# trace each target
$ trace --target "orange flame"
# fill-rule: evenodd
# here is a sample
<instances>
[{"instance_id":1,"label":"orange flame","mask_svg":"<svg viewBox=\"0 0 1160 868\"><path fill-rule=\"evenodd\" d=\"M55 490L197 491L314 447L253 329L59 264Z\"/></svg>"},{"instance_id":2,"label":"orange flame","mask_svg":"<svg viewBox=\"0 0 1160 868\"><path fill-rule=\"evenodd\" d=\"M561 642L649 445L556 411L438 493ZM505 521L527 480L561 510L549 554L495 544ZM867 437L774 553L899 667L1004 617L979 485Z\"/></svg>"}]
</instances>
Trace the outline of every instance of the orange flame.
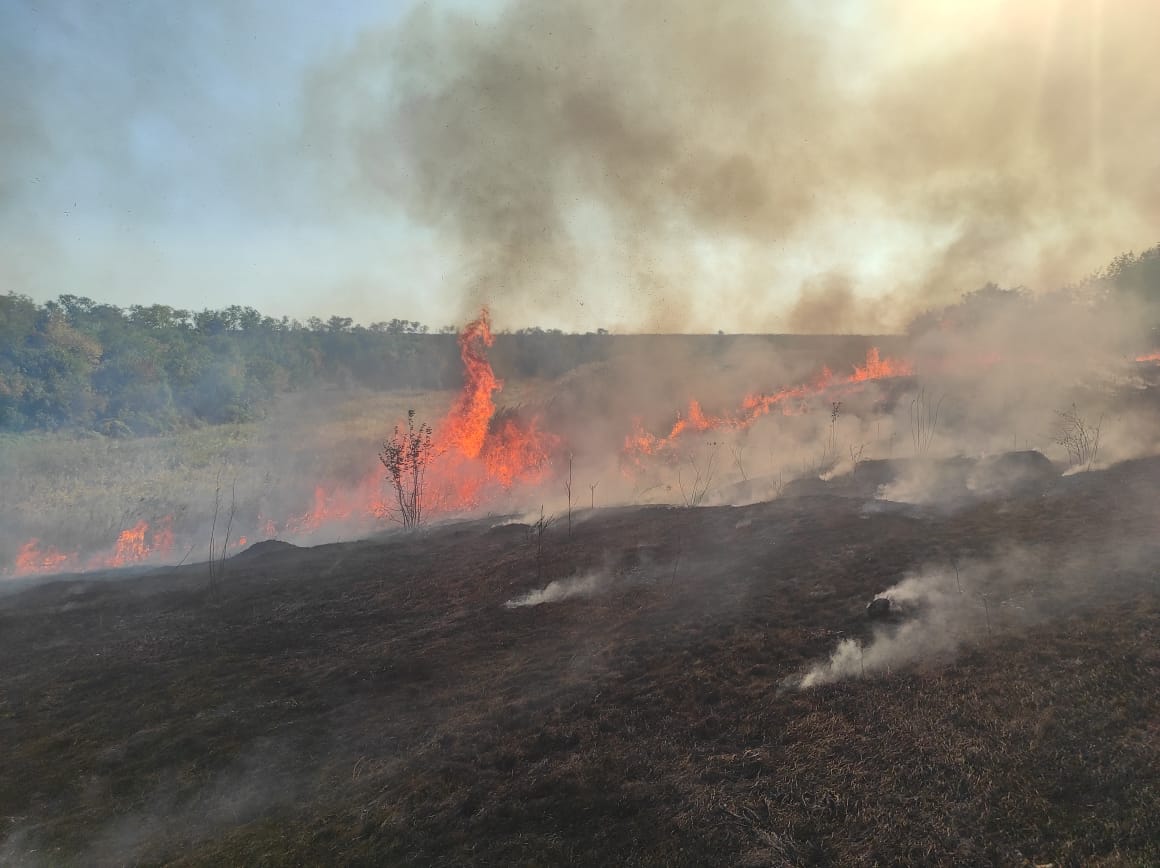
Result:
<instances>
[{"instance_id":1,"label":"orange flame","mask_svg":"<svg viewBox=\"0 0 1160 868\"><path fill-rule=\"evenodd\" d=\"M174 542L174 536L172 528L172 516L167 516L159 522L159 527L153 530L145 520L138 521L133 527L123 531L119 535L112 554L102 558L98 557L89 562L89 568L115 568L162 559L171 552Z\"/></svg>"},{"instance_id":2,"label":"orange flame","mask_svg":"<svg viewBox=\"0 0 1160 868\"><path fill-rule=\"evenodd\" d=\"M551 465L550 457L562 442L559 437L540 428L539 419L499 413L493 396L503 388L502 380L496 376L486 353L495 344L487 308L463 329L458 340L464 372L464 386L445 416L434 425L432 440L437 450L426 471L426 512L428 516L471 510L515 485L535 484L543 480ZM372 524L392 515L391 501L384 489L384 473L377 463L354 489L337 490L316 486L311 509L282 523L281 530L291 535L311 534L332 523L353 522ZM271 521L265 520L266 536L276 536L279 528Z\"/></svg>"},{"instance_id":3,"label":"orange flame","mask_svg":"<svg viewBox=\"0 0 1160 868\"><path fill-rule=\"evenodd\" d=\"M691 400L686 416L679 416L667 435L658 437L647 432L639 420L635 420L633 432L625 440L625 452L629 457L653 454L668 448L686 431L698 431L744 429L776 408L786 415L804 411L807 400L834 388L856 385L871 381L913 375L913 367L905 361L881 357L879 350L874 346L868 350L864 366L855 366L851 375L837 376L824 366L813 382L785 388L769 394L756 393L744 397L740 410L732 415L718 416L707 415L697 400Z\"/></svg>"},{"instance_id":4,"label":"orange flame","mask_svg":"<svg viewBox=\"0 0 1160 868\"><path fill-rule=\"evenodd\" d=\"M439 426L439 439L466 457L475 458L479 456L487 436L490 422L495 412L493 393L502 390L503 383L495 375L487 358L487 351L495 342L491 331L489 312L485 307L478 318L466 326L458 339L465 374L463 390L450 411Z\"/></svg>"},{"instance_id":5,"label":"orange flame","mask_svg":"<svg viewBox=\"0 0 1160 868\"><path fill-rule=\"evenodd\" d=\"M61 572L68 568L75 560L75 555L70 555L51 547L40 548L39 539L33 538L22 545L16 557L13 570L15 575L29 575Z\"/></svg>"},{"instance_id":6,"label":"orange flame","mask_svg":"<svg viewBox=\"0 0 1160 868\"><path fill-rule=\"evenodd\" d=\"M165 516L153 530L145 520L140 520L131 528L121 531L113 547L112 552L96 555L83 561L76 553L66 553L51 546L42 548L38 539L30 539L22 545L9 572L14 575L32 575L57 573L69 570L83 570L117 568L133 564L161 560L171 553L174 543L173 516Z\"/></svg>"},{"instance_id":7,"label":"orange flame","mask_svg":"<svg viewBox=\"0 0 1160 868\"><path fill-rule=\"evenodd\" d=\"M435 512L462 510L478 506L488 488L510 489L514 484L534 484L541 481L549 466L551 453L560 445L560 438L539 428L539 419L525 420L513 414L498 418L494 394L503 389L503 382L496 376L486 352L494 343L489 312L485 307L478 318L467 325L459 337L460 354L465 374L463 389L446 416L435 426L434 441L442 447L429 471L428 481L431 505Z\"/></svg>"},{"instance_id":8,"label":"orange flame","mask_svg":"<svg viewBox=\"0 0 1160 868\"><path fill-rule=\"evenodd\" d=\"M428 516L471 510L519 485L537 485L545 480L563 443L562 437L543 429L538 418L497 410L494 395L504 387L488 360L488 350L495 344L488 309L465 327L458 340L465 384L447 414L434 427L433 441L438 448L427 471ZM775 409L785 414L803 412L810 399L828 390L913 373L909 363L882 357L876 347L869 350L864 365L857 365L849 375L836 376L826 367L810 382L773 392L747 395L735 413L711 415L694 399L664 437L648 433L637 420L624 444L627 456L652 454L670 446L685 433L746 428ZM85 560L31 539L21 547L11 571L18 575L123 566L159 560L172 552L175 540L172 515L152 527L143 519L119 534L111 552ZM353 522L370 527L392 513L381 469L376 463L356 487L343 489L316 486L310 508L280 523L260 515L256 523L266 537L311 534L334 522ZM1140 359L1160 361L1160 352ZM245 546L246 537L240 536L236 546Z\"/></svg>"},{"instance_id":9,"label":"orange flame","mask_svg":"<svg viewBox=\"0 0 1160 868\"><path fill-rule=\"evenodd\" d=\"M118 567L145 559L148 549L144 540L148 525L145 521L141 520L132 528L121 532L118 538L114 552L109 565Z\"/></svg>"}]
</instances>

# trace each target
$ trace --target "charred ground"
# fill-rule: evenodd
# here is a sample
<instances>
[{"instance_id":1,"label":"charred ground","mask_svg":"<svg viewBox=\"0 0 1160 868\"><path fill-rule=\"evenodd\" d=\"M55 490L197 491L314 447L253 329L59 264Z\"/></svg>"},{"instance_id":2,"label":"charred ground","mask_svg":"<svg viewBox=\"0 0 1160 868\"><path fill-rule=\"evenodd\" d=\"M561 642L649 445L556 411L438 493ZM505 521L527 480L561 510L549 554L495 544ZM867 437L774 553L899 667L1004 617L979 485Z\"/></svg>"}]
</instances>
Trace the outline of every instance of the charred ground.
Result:
<instances>
[{"instance_id":1,"label":"charred ground","mask_svg":"<svg viewBox=\"0 0 1160 868\"><path fill-rule=\"evenodd\" d=\"M864 498L821 493L746 507L609 509L579 514L570 537L562 522L548 528L540 555L528 525L486 520L309 549L266 543L230 560L221 597L210 596L201 564L132 577L63 579L9 595L0 602L0 738L7 747L0 787L5 861L21 864L385 864L649 864L1004 863L1143 865L1159 860L1160 669L1157 520L1160 461L1144 460L942 510L900 506L868 509ZM959 625L965 637L959 653L801 692L792 680L831 653L837 638L868 636L867 601L911 570L950 559L985 558L1012 546L1036 546L1058 558L1025 579L1041 600L1034 612L1001 610ZM601 575L596 594L511 610L503 604L556 578ZM1075 552L1106 567L1078 583L1054 578L1054 568Z\"/></svg>"}]
</instances>

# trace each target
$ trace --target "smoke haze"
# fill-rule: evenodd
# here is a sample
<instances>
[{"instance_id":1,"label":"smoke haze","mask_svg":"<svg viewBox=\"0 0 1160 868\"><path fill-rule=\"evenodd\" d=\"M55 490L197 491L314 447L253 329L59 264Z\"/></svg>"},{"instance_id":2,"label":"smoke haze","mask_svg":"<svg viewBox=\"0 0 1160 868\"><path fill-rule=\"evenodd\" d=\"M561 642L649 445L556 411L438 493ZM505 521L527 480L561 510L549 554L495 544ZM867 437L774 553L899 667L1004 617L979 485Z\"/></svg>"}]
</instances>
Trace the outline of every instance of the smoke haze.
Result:
<instances>
[{"instance_id":1,"label":"smoke haze","mask_svg":"<svg viewBox=\"0 0 1160 868\"><path fill-rule=\"evenodd\" d=\"M423 8L396 29L370 37L312 82L308 128L342 155L348 191L385 204L398 203L457 251L463 294L460 318L491 302L500 321L578 316L584 299L651 331L703 330L726 317L732 327L830 332L898 327L914 310L991 280L1049 288L1083 275L1120 250L1149 243L1158 208L1160 97L1148 61L1160 24L1144 1L1103 6L1077 2L966 5L882 2L860 16L835 6L823 12L798 5L734 2L711 8L691 1L616 6L586 2L509 4L492 21Z\"/></svg>"},{"instance_id":2,"label":"smoke haze","mask_svg":"<svg viewBox=\"0 0 1160 868\"><path fill-rule=\"evenodd\" d=\"M275 314L348 314L368 322L400 315L437 325L467 320L489 301L500 328L532 325L650 331L881 331L900 327L914 311L991 281L1046 290L1081 277L1125 250L1153 245L1160 198L1160 90L1152 69L1160 22L1147 1L1034 0L1013 4L884 0L863 4L645 2L613 7L593 1L363 5L351 0L327 15L306 4L274 13L257 3L159 4L120 10L18 1L0 17L0 222L7 230L0 280L39 299L75 291L117 303L162 301L182 308L244 299Z\"/></svg>"}]
</instances>

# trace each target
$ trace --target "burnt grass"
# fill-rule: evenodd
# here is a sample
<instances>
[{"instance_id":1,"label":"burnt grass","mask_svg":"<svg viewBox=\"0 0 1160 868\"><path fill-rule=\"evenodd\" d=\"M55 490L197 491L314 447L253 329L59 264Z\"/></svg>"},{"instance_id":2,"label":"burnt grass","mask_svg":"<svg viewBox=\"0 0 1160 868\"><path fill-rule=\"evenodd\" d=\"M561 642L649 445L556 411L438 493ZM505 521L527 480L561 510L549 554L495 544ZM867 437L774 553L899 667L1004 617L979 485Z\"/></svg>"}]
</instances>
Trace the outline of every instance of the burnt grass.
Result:
<instances>
[{"instance_id":1,"label":"burnt grass","mask_svg":"<svg viewBox=\"0 0 1160 868\"><path fill-rule=\"evenodd\" d=\"M1147 459L952 509L866 509L864 499L818 494L735 508L620 508L578 513L570 536L562 520L548 529L540 556L527 526L484 520L313 548L261 544L229 561L219 594L209 592L204 564L128 577L67 577L0 597L0 861L6 864L357 865L407 864L920 865L1160 865L1160 462ZM788 684L847 637L869 637L866 603L911 570L957 558L998 557L1012 545L1048 553L1036 584L1048 601L1031 619L994 612L990 629L976 618L958 652L803 691ZM523 608L503 604L551 581L593 572L604 577L599 593ZM1054 593L1052 565L1082 553L1086 580Z\"/></svg>"}]
</instances>

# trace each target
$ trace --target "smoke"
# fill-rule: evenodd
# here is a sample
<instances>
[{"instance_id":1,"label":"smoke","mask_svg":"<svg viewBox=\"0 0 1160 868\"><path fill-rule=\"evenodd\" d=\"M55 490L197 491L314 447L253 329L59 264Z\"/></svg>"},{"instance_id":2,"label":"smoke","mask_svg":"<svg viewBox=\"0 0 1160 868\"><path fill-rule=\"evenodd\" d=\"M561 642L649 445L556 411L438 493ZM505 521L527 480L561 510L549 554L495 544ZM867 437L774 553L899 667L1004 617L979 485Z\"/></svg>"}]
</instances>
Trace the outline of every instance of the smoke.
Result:
<instances>
[{"instance_id":1,"label":"smoke","mask_svg":"<svg viewBox=\"0 0 1160 868\"><path fill-rule=\"evenodd\" d=\"M577 0L549 5L524 1L507 4L492 20L422 7L396 29L373 34L312 79L307 134L322 141L348 194L395 206L436 231L459 256L463 317L487 301L504 322L549 314L576 320L583 299L652 330L700 330L721 318L759 330L781 325L829 332L898 326L916 309L986 281L1050 287L1085 273L1117 252L1152 241L1160 160L1151 144L1160 132L1160 94L1149 60L1160 29L1150 3L1039 2L986 8L883 0L859 15L846 8L738 1L711 7L689 0L611 5Z\"/></svg>"},{"instance_id":2,"label":"smoke","mask_svg":"<svg viewBox=\"0 0 1160 868\"><path fill-rule=\"evenodd\" d=\"M976 609L980 602L961 591L961 577L952 571L933 569L906 578L876 597L890 601L892 609L918 616L891 629L878 629L866 644L853 637L841 640L827 661L814 665L797 683L802 690L845 679L881 673L923 659L939 661L948 659L970 636L964 631L977 629Z\"/></svg>"},{"instance_id":3,"label":"smoke","mask_svg":"<svg viewBox=\"0 0 1160 868\"><path fill-rule=\"evenodd\" d=\"M1107 602L1109 598L1133 593L1154 583L1155 550L1149 538L1126 536L1100 544L1044 547L1014 546L977 558L952 559L940 564L926 564L874 598L889 601L889 621L873 628L866 640L852 637L841 639L828 658L786 681L784 686L808 689L846 679L871 677L907 667L943 665L963 650L1008 636L1017 636L1031 626Z\"/></svg>"},{"instance_id":4,"label":"smoke","mask_svg":"<svg viewBox=\"0 0 1160 868\"><path fill-rule=\"evenodd\" d=\"M0 11L0 221L9 231L0 278L41 296L74 291L118 301L156 301L148 291L235 301L238 288L288 312L330 314L304 298L340 299L377 320L385 296L410 316L433 316L448 289L456 296L443 321L465 321L490 301L501 324L672 331L875 331L899 327L916 310L991 280L1043 289L1082 276L1114 255L1155 242L1160 92L1151 68L1160 25L1147 1L1030 0L1016 5L877 0L868 3L648 2L610 5L588 0L546 4L517 0L484 10L425 3L398 22L399 11L350 8L340 17L297 6L272 15L262 3L152 4L147 10L91 10L70 4L17 2Z\"/></svg>"},{"instance_id":5,"label":"smoke","mask_svg":"<svg viewBox=\"0 0 1160 868\"><path fill-rule=\"evenodd\" d=\"M509 609L534 606L556 602L575 597L585 597L595 595L607 581L606 577L598 573L591 573L578 577L553 581L543 588L533 590L521 596L505 602L504 606Z\"/></svg>"},{"instance_id":6,"label":"smoke","mask_svg":"<svg viewBox=\"0 0 1160 868\"><path fill-rule=\"evenodd\" d=\"M183 847L209 841L243 825L271 817L295 804L305 791L315 792L317 769L289 771L302 760L302 752L287 742L260 738L231 764L211 774L195 788L172 772L162 775L162 780L141 797L139 809L124 813L93 831L83 858L84 864L106 866L147 863L172 860ZM60 863L41 854L55 851L37 838L45 833L35 822L25 822L0 839L0 857L6 865L33 867ZM109 798L109 782L102 775L92 774L76 781L86 800L96 803ZM152 734L127 735L127 744Z\"/></svg>"}]
</instances>

